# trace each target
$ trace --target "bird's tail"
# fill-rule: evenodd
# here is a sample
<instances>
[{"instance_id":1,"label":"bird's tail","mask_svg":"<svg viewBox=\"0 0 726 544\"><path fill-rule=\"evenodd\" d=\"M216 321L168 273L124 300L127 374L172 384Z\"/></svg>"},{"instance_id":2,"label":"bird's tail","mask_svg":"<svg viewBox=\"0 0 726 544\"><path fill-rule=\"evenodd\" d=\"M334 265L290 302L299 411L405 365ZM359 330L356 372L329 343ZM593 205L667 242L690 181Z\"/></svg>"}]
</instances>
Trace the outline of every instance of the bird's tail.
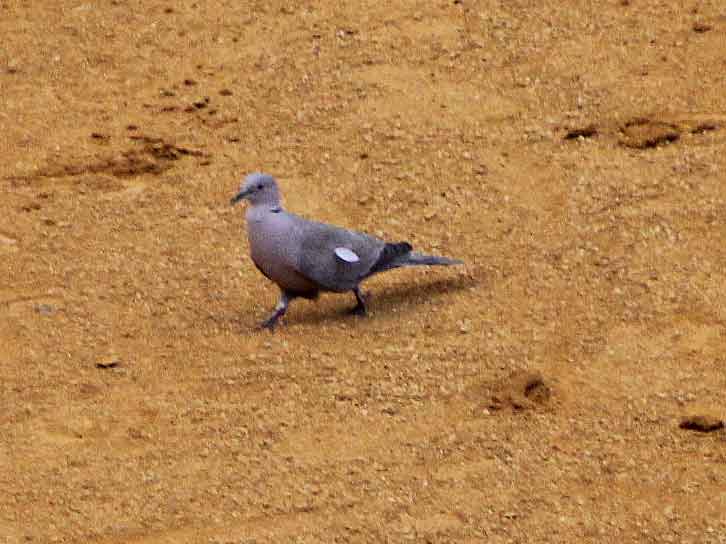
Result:
<instances>
[{"instance_id":1,"label":"bird's tail","mask_svg":"<svg viewBox=\"0 0 726 544\"><path fill-rule=\"evenodd\" d=\"M385 271L401 267L416 266L446 266L463 264L463 261L441 256L428 255L412 251L412 246L406 242L399 243L387 243L375 265L369 271L368 276Z\"/></svg>"},{"instance_id":2,"label":"bird's tail","mask_svg":"<svg viewBox=\"0 0 726 544\"><path fill-rule=\"evenodd\" d=\"M402 264L402 266L447 266L463 264L463 261L447 257L423 254L416 252L411 252L406 256L406 260Z\"/></svg>"}]
</instances>

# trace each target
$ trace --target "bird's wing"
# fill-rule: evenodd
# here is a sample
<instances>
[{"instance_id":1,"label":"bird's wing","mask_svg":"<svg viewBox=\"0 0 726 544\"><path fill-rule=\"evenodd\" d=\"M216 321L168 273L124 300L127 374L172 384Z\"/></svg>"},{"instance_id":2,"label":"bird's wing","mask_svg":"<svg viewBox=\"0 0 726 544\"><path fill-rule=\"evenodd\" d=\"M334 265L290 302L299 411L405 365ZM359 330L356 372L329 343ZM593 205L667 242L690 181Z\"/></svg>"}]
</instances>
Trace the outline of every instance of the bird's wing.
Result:
<instances>
[{"instance_id":1,"label":"bird's wing","mask_svg":"<svg viewBox=\"0 0 726 544\"><path fill-rule=\"evenodd\" d=\"M342 263L348 264L352 264L356 263L360 261L360 257L356 253L350 249L346 247L337 247L333 250L336 256Z\"/></svg>"},{"instance_id":2,"label":"bird's wing","mask_svg":"<svg viewBox=\"0 0 726 544\"><path fill-rule=\"evenodd\" d=\"M300 244L296 269L301 274L324 289L332 291L344 291L354 288L376 263L385 245L383 241L365 234L321 223L309 221L296 216L296 236Z\"/></svg>"}]
</instances>

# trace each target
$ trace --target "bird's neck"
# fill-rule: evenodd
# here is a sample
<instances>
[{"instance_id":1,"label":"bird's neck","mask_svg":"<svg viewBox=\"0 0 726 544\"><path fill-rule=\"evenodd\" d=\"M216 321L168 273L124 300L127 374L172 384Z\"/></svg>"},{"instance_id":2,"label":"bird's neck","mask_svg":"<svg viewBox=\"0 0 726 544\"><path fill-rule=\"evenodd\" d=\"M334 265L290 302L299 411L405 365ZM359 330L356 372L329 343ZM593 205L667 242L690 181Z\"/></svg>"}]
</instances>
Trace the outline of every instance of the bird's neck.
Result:
<instances>
[{"instance_id":1,"label":"bird's neck","mask_svg":"<svg viewBox=\"0 0 726 544\"><path fill-rule=\"evenodd\" d=\"M281 200L279 194L275 189L271 191L266 191L265 193L258 196L253 205L254 206L258 206L264 208L281 208Z\"/></svg>"},{"instance_id":2,"label":"bird's neck","mask_svg":"<svg viewBox=\"0 0 726 544\"><path fill-rule=\"evenodd\" d=\"M258 221L263 219L267 214L274 213L279 213L283 211L282 205L278 202L272 202L270 203L258 203L248 208L246 216L249 221Z\"/></svg>"},{"instance_id":3,"label":"bird's neck","mask_svg":"<svg viewBox=\"0 0 726 544\"><path fill-rule=\"evenodd\" d=\"M265 211L282 211L282 205L279 199L271 199L267 201L255 204L253 207L255 207Z\"/></svg>"}]
</instances>

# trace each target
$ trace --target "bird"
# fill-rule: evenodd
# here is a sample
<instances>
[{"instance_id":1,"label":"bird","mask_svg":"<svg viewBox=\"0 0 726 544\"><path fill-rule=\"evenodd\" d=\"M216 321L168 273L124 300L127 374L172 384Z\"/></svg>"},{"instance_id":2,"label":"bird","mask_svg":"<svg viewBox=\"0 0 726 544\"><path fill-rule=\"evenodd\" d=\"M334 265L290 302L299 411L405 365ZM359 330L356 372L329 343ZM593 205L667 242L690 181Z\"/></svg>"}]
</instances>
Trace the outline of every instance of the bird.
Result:
<instances>
[{"instance_id":1,"label":"bird","mask_svg":"<svg viewBox=\"0 0 726 544\"><path fill-rule=\"evenodd\" d=\"M361 290L360 283L376 274L397 268L415 266L444 266L464 264L461 260L415 252L408 242L389 243L371 235L315 221L287 212L281 204L281 193L276 180L272 175L254 171L244 178L237 193L229 202L233 206L244 200L249 202L246 212L246 223L251 259L260 272L280 288L280 298L271 315L261 323L260 328L273 330L278 322L285 314L291 301L297 298L315 300L321 292L341 293L350 291L354 294L357 304L350 312L362 316L367 314L366 297Z\"/></svg>"}]
</instances>

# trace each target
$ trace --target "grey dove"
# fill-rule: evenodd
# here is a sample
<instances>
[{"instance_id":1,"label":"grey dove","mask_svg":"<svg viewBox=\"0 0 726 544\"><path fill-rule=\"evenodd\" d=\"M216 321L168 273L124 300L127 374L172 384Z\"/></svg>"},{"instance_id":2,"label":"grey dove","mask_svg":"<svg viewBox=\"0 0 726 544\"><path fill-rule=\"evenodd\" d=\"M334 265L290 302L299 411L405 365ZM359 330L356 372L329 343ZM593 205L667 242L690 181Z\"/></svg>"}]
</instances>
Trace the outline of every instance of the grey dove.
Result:
<instances>
[{"instance_id":1,"label":"grey dove","mask_svg":"<svg viewBox=\"0 0 726 544\"><path fill-rule=\"evenodd\" d=\"M449 265L464 264L458 260L414 252L408 242L389 243L366 234L312 221L285 211L281 204L280 192L276 180L270 175L262 173L250 173L244 180L238 193L231 200L232 206L245 199L250 203L246 213L247 230L252 261L263 274L279 286L281 295L273 313L260 326L273 329L294 298L316 299L320 292L353 292L358 302L352 313L366 315L365 300L360 288L361 282L375 274L400 267L428 265Z\"/></svg>"}]
</instances>

